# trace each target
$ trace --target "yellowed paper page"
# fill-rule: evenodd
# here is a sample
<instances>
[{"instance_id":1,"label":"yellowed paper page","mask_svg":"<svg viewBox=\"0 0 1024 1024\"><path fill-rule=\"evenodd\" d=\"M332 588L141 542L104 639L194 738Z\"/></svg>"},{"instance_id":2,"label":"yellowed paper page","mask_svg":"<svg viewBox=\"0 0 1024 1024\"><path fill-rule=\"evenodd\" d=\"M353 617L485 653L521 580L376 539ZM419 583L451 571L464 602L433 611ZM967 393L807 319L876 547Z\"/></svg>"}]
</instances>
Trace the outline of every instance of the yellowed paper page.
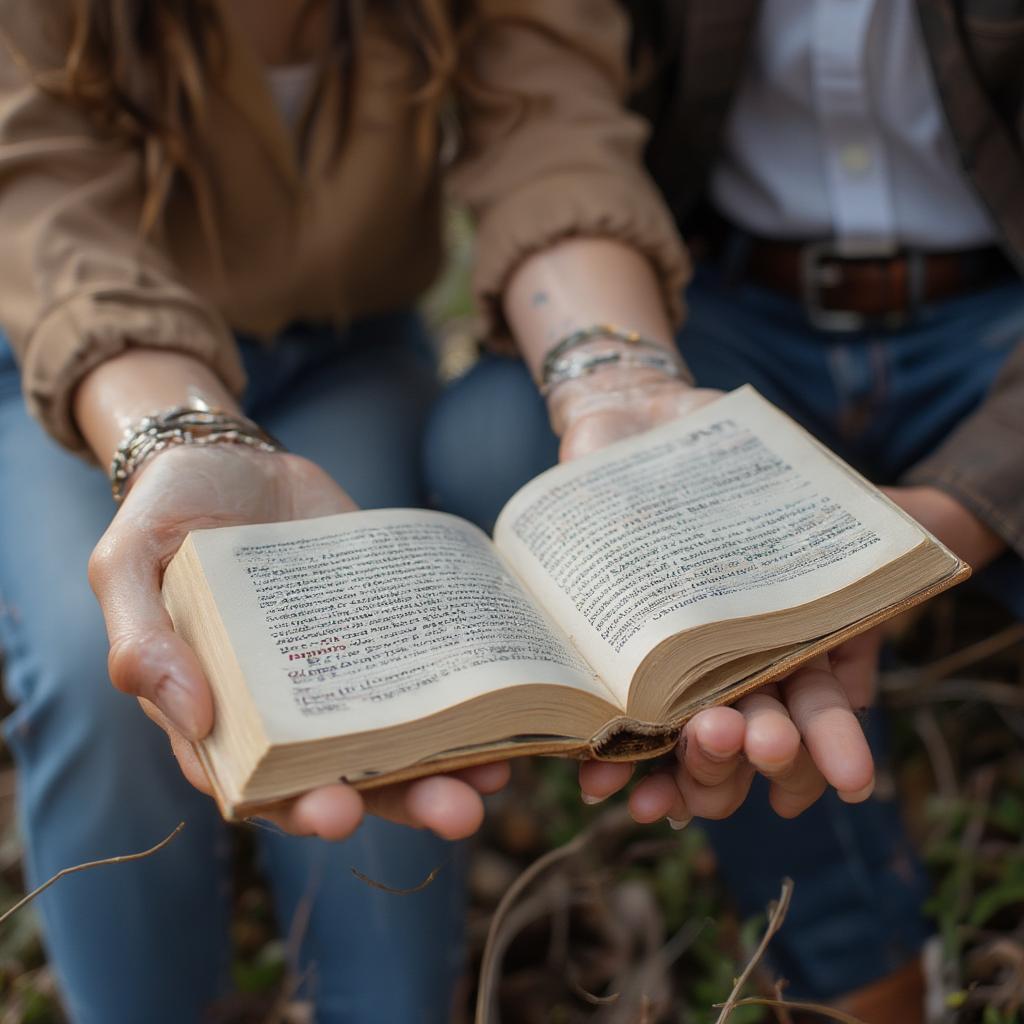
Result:
<instances>
[{"instance_id":1,"label":"yellowed paper page","mask_svg":"<svg viewBox=\"0 0 1024 1024\"><path fill-rule=\"evenodd\" d=\"M544 473L521 489L504 508L494 532L498 548L623 703L639 661L661 640L693 626L793 607L837 591L920 545L927 535L909 519L872 494L858 478L750 387L737 390L686 418Z\"/></svg>"},{"instance_id":2,"label":"yellowed paper page","mask_svg":"<svg viewBox=\"0 0 1024 1024\"><path fill-rule=\"evenodd\" d=\"M496 689L531 683L550 683L611 697L547 614L537 606L504 565L484 533L461 519L435 512L390 510L352 513L304 521L195 532L194 545L272 744L380 728L412 721Z\"/></svg>"}]
</instances>

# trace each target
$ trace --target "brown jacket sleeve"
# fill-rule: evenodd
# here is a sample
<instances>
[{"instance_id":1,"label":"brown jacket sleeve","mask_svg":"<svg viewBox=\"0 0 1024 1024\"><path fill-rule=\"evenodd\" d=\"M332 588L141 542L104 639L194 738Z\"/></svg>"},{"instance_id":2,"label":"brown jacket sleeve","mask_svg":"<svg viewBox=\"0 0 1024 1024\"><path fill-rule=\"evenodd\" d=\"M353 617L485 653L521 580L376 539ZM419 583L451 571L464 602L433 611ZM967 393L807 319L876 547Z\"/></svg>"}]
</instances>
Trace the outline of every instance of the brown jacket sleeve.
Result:
<instances>
[{"instance_id":1,"label":"brown jacket sleeve","mask_svg":"<svg viewBox=\"0 0 1024 1024\"><path fill-rule=\"evenodd\" d=\"M661 280L665 304L677 324L682 317L682 291L690 269L670 213L642 166L642 153L648 130L645 122L624 108L628 81L629 22L616 0L477 0L476 9L484 25L466 56L470 72L491 95L491 101L476 104L467 96L462 104L462 154L452 172L455 195L468 204L478 223L474 287L492 334L506 334L501 308L502 291L519 264L532 253L569 236L617 238L647 255Z\"/></svg>"},{"instance_id":2,"label":"brown jacket sleeve","mask_svg":"<svg viewBox=\"0 0 1024 1024\"><path fill-rule=\"evenodd\" d=\"M1022 339L1010 355L982 404L957 427L934 452L912 468L902 482L914 485L930 485L948 492L1001 537L1020 555L1024 557L1024 343Z\"/></svg>"},{"instance_id":3,"label":"brown jacket sleeve","mask_svg":"<svg viewBox=\"0 0 1024 1024\"><path fill-rule=\"evenodd\" d=\"M38 88L25 61L55 65L54 53L40 52L39 44L5 34L0 45L0 324L7 335L22 369L22 385L29 409L58 441L76 451L85 448L70 414L73 390L89 369L133 344L191 352L211 365L232 389L240 390L245 382L233 337L216 312L176 280L171 263L155 242L144 240L139 231L142 185L141 155L125 146L101 139L83 114ZM43 21L42 16L7 14L12 4L0 5L8 33L12 22Z\"/></svg>"}]
</instances>

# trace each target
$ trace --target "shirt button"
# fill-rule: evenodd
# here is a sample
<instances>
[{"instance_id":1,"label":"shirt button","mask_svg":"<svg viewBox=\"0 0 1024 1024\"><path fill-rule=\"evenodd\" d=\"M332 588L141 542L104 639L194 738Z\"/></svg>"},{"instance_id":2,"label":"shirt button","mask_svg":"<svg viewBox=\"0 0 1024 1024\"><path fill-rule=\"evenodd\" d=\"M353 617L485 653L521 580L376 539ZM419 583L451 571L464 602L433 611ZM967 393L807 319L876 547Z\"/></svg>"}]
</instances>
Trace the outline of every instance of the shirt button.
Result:
<instances>
[{"instance_id":1,"label":"shirt button","mask_svg":"<svg viewBox=\"0 0 1024 1024\"><path fill-rule=\"evenodd\" d=\"M840 153L840 159L844 168L851 174L863 174L871 167L872 157L869 147L862 143L849 143L842 147Z\"/></svg>"}]
</instances>

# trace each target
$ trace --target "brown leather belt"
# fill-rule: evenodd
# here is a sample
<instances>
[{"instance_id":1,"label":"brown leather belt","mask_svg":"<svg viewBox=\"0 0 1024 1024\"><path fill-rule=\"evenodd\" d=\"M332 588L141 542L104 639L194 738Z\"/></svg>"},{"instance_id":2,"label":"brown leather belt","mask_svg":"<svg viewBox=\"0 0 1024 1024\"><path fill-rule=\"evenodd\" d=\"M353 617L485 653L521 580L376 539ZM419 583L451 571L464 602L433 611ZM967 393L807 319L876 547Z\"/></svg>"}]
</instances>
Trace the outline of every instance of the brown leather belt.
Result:
<instances>
[{"instance_id":1,"label":"brown leather belt","mask_svg":"<svg viewBox=\"0 0 1024 1024\"><path fill-rule=\"evenodd\" d=\"M850 331L869 329L897 329L912 321L922 305L991 286L1012 278L1015 272L1006 257L995 246L954 252L932 253L917 250L865 251L827 241L806 243L758 238L726 225L727 235L715 230L706 237L709 252L719 258L728 277L756 283L801 301L810 323L823 330Z\"/></svg>"}]
</instances>

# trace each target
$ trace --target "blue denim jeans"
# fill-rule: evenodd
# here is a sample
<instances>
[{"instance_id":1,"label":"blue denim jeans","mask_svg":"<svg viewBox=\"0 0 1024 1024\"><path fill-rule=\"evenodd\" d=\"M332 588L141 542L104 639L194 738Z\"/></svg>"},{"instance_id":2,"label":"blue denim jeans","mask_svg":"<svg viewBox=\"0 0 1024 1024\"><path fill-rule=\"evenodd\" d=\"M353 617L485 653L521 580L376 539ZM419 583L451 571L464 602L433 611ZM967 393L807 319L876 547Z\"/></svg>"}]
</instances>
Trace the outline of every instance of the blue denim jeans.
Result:
<instances>
[{"instance_id":1,"label":"blue denim jeans","mask_svg":"<svg viewBox=\"0 0 1024 1024\"><path fill-rule=\"evenodd\" d=\"M688 319L677 345L702 386L730 389L749 382L877 483L889 483L932 448L977 404L1010 351L1024 336L1024 285L1013 283L927 308L911 329L889 334L828 335L809 328L797 303L755 286L726 286L716 271L702 268L688 292ZM727 821L706 824L724 876L744 916L759 912L776 895L785 874L795 879L795 894L786 925L771 947L775 969L789 981L792 996L824 999L865 984L910 960L929 931L920 909L927 892L924 875L906 839L897 806L878 797L852 807L830 794L794 821L782 821L768 807L766 785L759 783L741 810ZM433 504L488 526L516 488L557 461L557 442L547 424L544 406L520 362L491 356L450 388L437 406L426 439L426 473ZM1024 618L1024 573L1019 559L1008 556L971 582L991 590ZM883 723L876 713L865 723L877 757L884 758Z\"/></svg>"},{"instance_id":2,"label":"blue denim jeans","mask_svg":"<svg viewBox=\"0 0 1024 1024\"><path fill-rule=\"evenodd\" d=\"M84 861L146 849L184 820L187 827L169 847L147 860L68 876L39 899L46 946L74 1021L84 1024L185 1024L203 1020L205 1007L229 986L229 836L212 803L184 782L162 733L143 716L134 700L115 691L108 681L103 620L86 580L86 559L114 512L105 474L57 447L25 413L11 352L0 338L0 640L6 656L6 686L15 708L5 730L16 757L27 883L33 887L62 868ZM284 934L296 923L300 904L311 908L302 932L300 970L310 970L307 991L324 1023L446 1022L462 952L464 850L428 835L369 818L351 840L337 844L256 831ZM408 313L359 322L341 338L327 329L295 329L271 350L241 342L251 379L246 408L291 449L321 464L364 506L417 505L421 499L418 450L422 425L436 388L421 324ZM443 867L434 884L412 896L396 896L369 887L351 874L352 866L392 886L413 887L438 865Z\"/></svg>"}]
</instances>

